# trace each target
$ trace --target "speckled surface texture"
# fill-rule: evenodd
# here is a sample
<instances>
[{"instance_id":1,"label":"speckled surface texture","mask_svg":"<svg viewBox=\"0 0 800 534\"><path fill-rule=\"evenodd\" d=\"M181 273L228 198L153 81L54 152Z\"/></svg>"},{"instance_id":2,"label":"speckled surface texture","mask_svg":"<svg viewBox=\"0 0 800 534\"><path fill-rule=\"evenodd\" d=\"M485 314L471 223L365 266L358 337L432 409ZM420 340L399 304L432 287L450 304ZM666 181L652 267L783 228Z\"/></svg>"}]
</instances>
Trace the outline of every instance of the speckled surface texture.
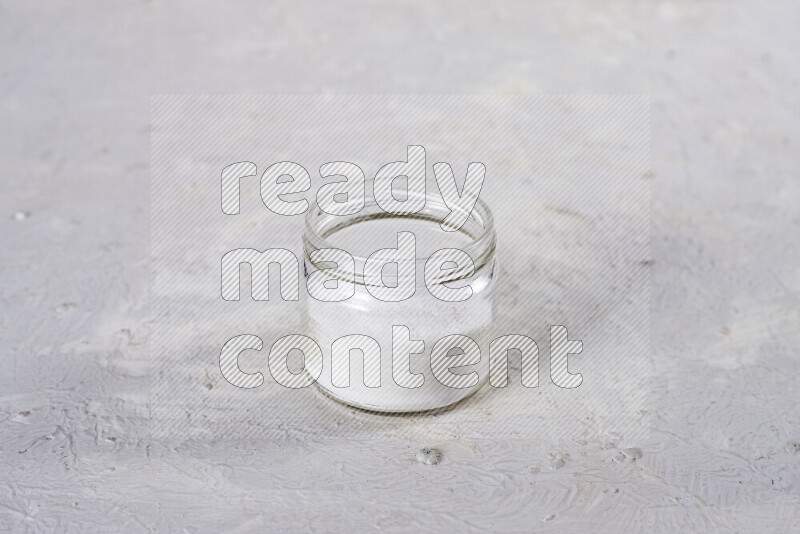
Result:
<instances>
[{"instance_id":1,"label":"speckled surface texture","mask_svg":"<svg viewBox=\"0 0 800 534\"><path fill-rule=\"evenodd\" d=\"M0 529L12 531L251 532L350 531L791 532L800 530L800 327L800 179L799 38L800 6L796 2L504 3L397 2L393 3L247 2L238 3L58 2L0 2L0 168L4 177L0 198L2 371L0 385ZM330 423L330 433L286 424L250 440L198 439L171 444L150 434L149 209L150 97L159 93L613 93L650 95L652 140L652 370L648 402L639 415L648 432L636 440L600 423L603 414L587 413L585 425L512 440L463 430L461 425L377 425L372 418L342 408Z\"/></svg>"}]
</instances>

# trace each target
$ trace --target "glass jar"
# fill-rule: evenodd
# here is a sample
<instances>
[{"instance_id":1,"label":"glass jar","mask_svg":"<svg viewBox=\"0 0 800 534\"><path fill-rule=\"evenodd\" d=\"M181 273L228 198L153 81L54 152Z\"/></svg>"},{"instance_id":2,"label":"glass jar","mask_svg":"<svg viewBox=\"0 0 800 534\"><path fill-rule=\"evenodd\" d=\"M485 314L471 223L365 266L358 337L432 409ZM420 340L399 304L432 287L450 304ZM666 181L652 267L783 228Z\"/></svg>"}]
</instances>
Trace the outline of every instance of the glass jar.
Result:
<instances>
[{"instance_id":1,"label":"glass jar","mask_svg":"<svg viewBox=\"0 0 800 534\"><path fill-rule=\"evenodd\" d=\"M304 334L315 340L323 352L323 368L315 384L326 395L352 406L379 412L411 412L441 409L474 394L489 378L488 346L493 332L497 267L493 218L488 206L479 199L466 222L457 231L444 231L440 225L450 211L434 187L427 186L424 209L414 214L397 215L384 212L370 195L362 210L352 215L334 215L324 212L314 202L306 215L304 237L304 273L307 282L312 273L324 268L335 279L355 288L351 297L337 302L321 301L304 292L303 318ZM398 232L413 232L416 244L415 259L391 264L381 272L385 286L397 285L398 273L414 269L414 294L398 302L387 302L375 297L364 274L364 264L375 250L398 247ZM429 256L443 249L459 249L472 258L473 270L454 263L428 264ZM465 301L447 301L428 288L436 276L449 289L469 286L472 294ZM327 249L343 249L353 257L355 268L348 270L335 263L320 261ZM346 336L365 343L346 344L338 353L333 351L334 343ZM431 364L434 346L436 355L433 369Z\"/></svg>"}]
</instances>

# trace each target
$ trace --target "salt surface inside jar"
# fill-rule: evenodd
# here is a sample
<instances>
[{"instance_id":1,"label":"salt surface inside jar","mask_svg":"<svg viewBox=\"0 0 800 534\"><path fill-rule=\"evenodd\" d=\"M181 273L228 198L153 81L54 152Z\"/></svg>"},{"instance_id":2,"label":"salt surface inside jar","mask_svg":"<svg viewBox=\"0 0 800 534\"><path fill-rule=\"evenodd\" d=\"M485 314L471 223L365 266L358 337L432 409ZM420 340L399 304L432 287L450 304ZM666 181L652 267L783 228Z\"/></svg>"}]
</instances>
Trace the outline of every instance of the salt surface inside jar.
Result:
<instances>
[{"instance_id":1,"label":"salt surface inside jar","mask_svg":"<svg viewBox=\"0 0 800 534\"><path fill-rule=\"evenodd\" d=\"M308 211L303 239L305 252L304 273L307 279L315 272L336 265L312 260L321 249L342 249L354 257L355 271L338 275L353 283L355 291L351 297L338 302L325 302L304 294L304 334L316 341L323 353L322 372L315 384L328 396L352 406L380 412L409 412L439 409L460 401L477 391L489 378L488 344L492 340L497 266L495 256L495 234L491 212L479 199L467 220L457 231L445 231L440 225L450 211L441 198L429 192L425 197L425 207L417 213L402 215L386 214L370 197L360 212L349 215L330 215L314 204ZM413 269L415 289L412 296L398 302L387 302L375 297L369 280L363 276L365 261L375 250L398 247L398 232L413 232L416 250L414 261L390 264L384 269L382 279L386 287L397 284L398 273ZM471 258L475 269L440 269L441 264L432 266L448 288L471 287L471 296L465 300L451 302L434 295L425 283L426 263L431 255L443 249L459 249ZM374 347L369 338L377 342L380 354L358 348L331 355L333 343L346 336L359 336ZM431 357L435 345L443 338L454 335L469 337L475 344L461 338L442 341L432 370ZM415 349L412 354L403 354L410 345ZM402 341L409 339L414 340L404 347Z\"/></svg>"}]
</instances>

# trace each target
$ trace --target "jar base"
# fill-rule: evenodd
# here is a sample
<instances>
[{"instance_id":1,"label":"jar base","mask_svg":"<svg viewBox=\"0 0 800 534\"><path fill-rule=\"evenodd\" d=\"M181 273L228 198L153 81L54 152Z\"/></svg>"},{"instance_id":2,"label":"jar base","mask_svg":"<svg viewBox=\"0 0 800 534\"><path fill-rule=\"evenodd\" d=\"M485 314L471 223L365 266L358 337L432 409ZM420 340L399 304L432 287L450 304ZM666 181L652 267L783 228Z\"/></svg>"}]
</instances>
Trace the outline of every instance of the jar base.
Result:
<instances>
[{"instance_id":1,"label":"jar base","mask_svg":"<svg viewBox=\"0 0 800 534\"><path fill-rule=\"evenodd\" d=\"M364 411L384 415L419 415L444 412L453 408L457 405L472 397L477 392L484 387L488 380L483 380L472 388L462 397L438 406L414 408L393 408L354 401L338 395L315 381L314 386L319 393L332 400L344 405Z\"/></svg>"}]
</instances>

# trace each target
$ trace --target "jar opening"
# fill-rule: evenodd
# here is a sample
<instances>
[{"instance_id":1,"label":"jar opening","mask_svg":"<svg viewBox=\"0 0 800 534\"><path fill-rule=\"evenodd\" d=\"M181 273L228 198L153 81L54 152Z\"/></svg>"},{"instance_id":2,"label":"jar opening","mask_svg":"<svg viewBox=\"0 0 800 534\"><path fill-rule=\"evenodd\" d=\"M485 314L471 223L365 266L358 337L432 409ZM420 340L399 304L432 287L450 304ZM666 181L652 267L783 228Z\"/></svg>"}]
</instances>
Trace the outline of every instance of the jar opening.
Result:
<instances>
[{"instance_id":1,"label":"jar opening","mask_svg":"<svg viewBox=\"0 0 800 534\"><path fill-rule=\"evenodd\" d=\"M417 213L405 214L388 213L382 210L373 197L367 196L364 207L360 212L348 215L332 215L321 210L314 201L306 214L303 240L306 260L316 268L328 268L327 265L316 265L311 260L311 254L317 250L334 248L344 250L353 257L356 267L356 281L363 283L358 274L363 272L363 266L369 255L377 250L397 247L397 232L413 232L417 241L415 262L424 264L433 252L446 248L454 248L464 251L472 258L476 271L490 261L493 256L495 247L495 234L492 214L487 205L479 198L464 224L456 231L446 231L440 225L451 211L439 195L430 193L430 185L426 191L424 208Z\"/></svg>"}]
</instances>

